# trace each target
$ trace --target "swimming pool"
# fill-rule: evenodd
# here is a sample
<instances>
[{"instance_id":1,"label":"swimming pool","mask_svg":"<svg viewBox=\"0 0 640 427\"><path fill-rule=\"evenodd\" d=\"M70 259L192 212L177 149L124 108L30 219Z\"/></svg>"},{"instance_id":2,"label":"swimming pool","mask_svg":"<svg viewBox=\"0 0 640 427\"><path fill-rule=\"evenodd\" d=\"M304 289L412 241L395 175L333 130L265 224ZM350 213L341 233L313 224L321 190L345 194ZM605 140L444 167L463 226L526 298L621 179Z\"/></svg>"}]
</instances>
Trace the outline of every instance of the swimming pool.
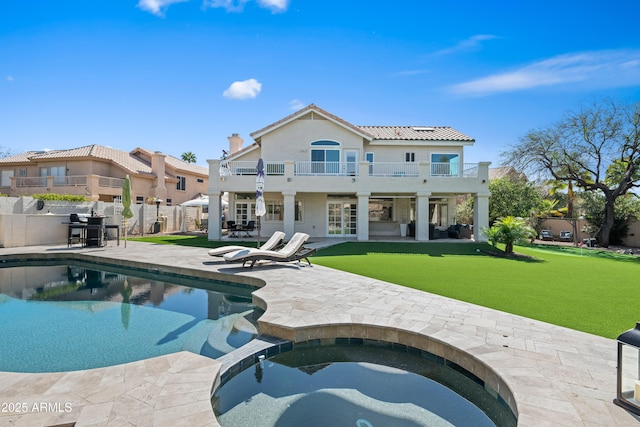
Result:
<instances>
[{"instance_id":1,"label":"swimming pool","mask_svg":"<svg viewBox=\"0 0 640 427\"><path fill-rule=\"evenodd\" d=\"M517 421L512 412L470 374L464 373L439 358L426 359L424 351L419 355L409 353L405 347L401 352L388 347L360 345L335 345L323 347L308 347L287 352L261 361L232 377L215 392L211 404L222 427L235 427L251 425L253 420L260 419L261 425L270 427L295 425L314 426L342 426L357 427L398 426L414 427L421 426L515 426Z\"/></svg>"},{"instance_id":2,"label":"swimming pool","mask_svg":"<svg viewBox=\"0 0 640 427\"><path fill-rule=\"evenodd\" d=\"M251 303L251 288L176 275L167 276L152 272L129 270L114 266L95 266L87 263L36 265L32 263L3 263L0 272L0 371L25 372L54 372L96 368L145 359L184 350L210 357L217 358L244 345L257 335L257 319L262 312Z\"/></svg>"}]
</instances>

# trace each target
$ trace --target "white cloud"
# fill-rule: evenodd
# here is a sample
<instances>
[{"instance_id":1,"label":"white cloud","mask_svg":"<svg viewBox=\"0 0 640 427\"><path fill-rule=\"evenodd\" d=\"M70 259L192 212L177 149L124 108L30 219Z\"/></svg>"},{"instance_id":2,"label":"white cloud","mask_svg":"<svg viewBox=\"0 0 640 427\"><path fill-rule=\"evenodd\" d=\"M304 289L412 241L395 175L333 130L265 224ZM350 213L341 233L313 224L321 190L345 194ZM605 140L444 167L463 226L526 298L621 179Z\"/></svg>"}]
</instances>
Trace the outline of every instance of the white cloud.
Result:
<instances>
[{"instance_id":1,"label":"white cloud","mask_svg":"<svg viewBox=\"0 0 640 427\"><path fill-rule=\"evenodd\" d=\"M176 3L185 2L189 0L139 0L137 7L158 16L164 16L164 13L169 6Z\"/></svg>"},{"instance_id":2,"label":"white cloud","mask_svg":"<svg viewBox=\"0 0 640 427\"><path fill-rule=\"evenodd\" d=\"M261 7L269 9L273 12L283 12L287 10L288 6L289 0L258 0L258 3Z\"/></svg>"},{"instance_id":3,"label":"white cloud","mask_svg":"<svg viewBox=\"0 0 640 427\"><path fill-rule=\"evenodd\" d=\"M434 52L433 55L438 56L447 55L462 52L472 51L480 49L482 45L482 42L498 38L497 36L484 34L475 35L467 39L460 42L454 46L449 48L444 49Z\"/></svg>"},{"instance_id":4,"label":"white cloud","mask_svg":"<svg viewBox=\"0 0 640 427\"><path fill-rule=\"evenodd\" d=\"M6 76L6 81L11 82L12 82L14 81L14 77L10 75Z\"/></svg>"},{"instance_id":5,"label":"white cloud","mask_svg":"<svg viewBox=\"0 0 640 427\"><path fill-rule=\"evenodd\" d=\"M245 4L250 0L203 0L203 8L223 8L230 12L243 12ZM289 0L256 0L260 7L270 9L273 13L286 11L288 6Z\"/></svg>"},{"instance_id":6,"label":"white cloud","mask_svg":"<svg viewBox=\"0 0 640 427\"><path fill-rule=\"evenodd\" d=\"M301 109L305 107L305 104L299 100L298 99L294 99L288 103L291 109L296 111Z\"/></svg>"},{"instance_id":7,"label":"white cloud","mask_svg":"<svg viewBox=\"0 0 640 427\"><path fill-rule=\"evenodd\" d=\"M262 85L257 80L252 78L244 81L237 81L232 83L223 93L223 97L230 99L243 100L256 98L261 91Z\"/></svg>"},{"instance_id":8,"label":"white cloud","mask_svg":"<svg viewBox=\"0 0 640 427\"><path fill-rule=\"evenodd\" d=\"M590 88L619 87L640 85L640 50L607 50L565 54L523 66L515 70L496 74L455 85L450 88L454 93L474 95L482 95L531 89L539 87L559 85L583 85Z\"/></svg>"},{"instance_id":9,"label":"white cloud","mask_svg":"<svg viewBox=\"0 0 640 427\"><path fill-rule=\"evenodd\" d=\"M249 0L203 0L203 8L223 8L230 12L242 12L245 4Z\"/></svg>"}]
</instances>

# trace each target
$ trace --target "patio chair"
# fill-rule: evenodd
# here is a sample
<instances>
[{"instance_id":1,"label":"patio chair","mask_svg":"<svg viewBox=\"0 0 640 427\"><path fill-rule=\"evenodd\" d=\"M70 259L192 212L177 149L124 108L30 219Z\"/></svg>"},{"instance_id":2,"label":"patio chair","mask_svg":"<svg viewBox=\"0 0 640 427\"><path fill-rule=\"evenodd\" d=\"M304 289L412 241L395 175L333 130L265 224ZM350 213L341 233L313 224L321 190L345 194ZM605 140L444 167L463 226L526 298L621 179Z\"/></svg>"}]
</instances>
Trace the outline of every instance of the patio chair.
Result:
<instances>
[{"instance_id":1,"label":"patio chair","mask_svg":"<svg viewBox=\"0 0 640 427\"><path fill-rule=\"evenodd\" d=\"M222 257L228 253L246 249L250 249L246 246L234 245L227 245L221 247L215 248L208 251L208 255L216 257ZM261 246L260 246L259 250L273 250L279 246L285 237L285 233L281 231L277 231Z\"/></svg>"},{"instance_id":2,"label":"patio chair","mask_svg":"<svg viewBox=\"0 0 640 427\"><path fill-rule=\"evenodd\" d=\"M85 242L87 222L86 217L81 218L77 213L71 213L70 216L70 220L68 224L68 248L74 243L74 241L83 245Z\"/></svg>"},{"instance_id":3,"label":"patio chair","mask_svg":"<svg viewBox=\"0 0 640 427\"><path fill-rule=\"evenodd\" d=\"M296 233L286 245L282 249L275 251L256 249L245 249L225 254L224 259L228 262L243 262L243 267L249 262L251 270L257 261L266 260L280 262L288 262L306 260L310 266L311 264L308 257L315 253L316 249L303 247L303 244L308 240L309 235L305 233Z\"/></svg>"},{"instance_id":4,"label":"patio chair","mask_svg":"<svg viewBox=\"0 0 640 427\"><path fill-rule=\"evenodd\" d=\"M254 220L250 220L247 224L243 226L240 230L243 234L244 237L251 237L251 235L250 233L254 231L255 226L255 222Z\"/></svg>"}]
</instances>

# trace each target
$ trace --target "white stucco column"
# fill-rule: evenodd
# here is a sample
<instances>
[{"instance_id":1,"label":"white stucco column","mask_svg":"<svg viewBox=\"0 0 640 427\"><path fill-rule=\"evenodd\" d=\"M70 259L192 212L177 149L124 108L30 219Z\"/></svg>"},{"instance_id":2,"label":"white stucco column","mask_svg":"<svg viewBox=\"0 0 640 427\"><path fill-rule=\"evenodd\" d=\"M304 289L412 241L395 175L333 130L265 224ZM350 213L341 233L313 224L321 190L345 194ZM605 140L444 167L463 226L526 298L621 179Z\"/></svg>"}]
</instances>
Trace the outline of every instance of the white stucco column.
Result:
<instances>
[{"instance_id":1,"label":"white stucco column","mask_svg":"<svg viewBox=\"0 0 640 427\"><path fill-rule=\"evenodd\" d=\"M296 191L283 191L282 193L284 200L284 211L283 230L286 235L285 239L288 240L292 237L295 232L295 199Z\"/></svg>"},{"instance_id":2,"label":"white stucco column","mask_svg":"<svg viewBox=\"0 0 640 427\"><path fill-rule=\"evenodd\" d=\"M416 240L421 241L428 241L430 237L429 234L429 198L432 192L418 192L416 195L416 232L415 236Z\"/></svg>"},{"instance_id":3,"label":"white stucco column","mask_svg":"<svg viewBox=\"0 0 640 427\"><path fill-rule=\"evenodd\" d=\"M482 232L482 228L489 226L489 199L490 193L478 193L474 195L474 238L476 242L486 242L488 237Z\"/></svg>"},{"instance_id":4,"label":"white stucco column","mask_svg":"<svg viewBox=\"0 0 640 427\"><path fill-rule=\"evenodd\" d=\"M221 222L222 208L221 197L222 193L219 191L215 191L208 194L209 198L208 215L208 240L221 240Z\"/></svg>"},{"instance_id":5,"label":"white stucco column","mask_svg":"<svg viewBox=\"0 0 640 427\"><path fill-rule=\"evenodd\" d=\"M449 197L447 200L447 226L453 225L457 222L456 213L456 198L454 195L453 197Z\"/></svg>"},{"instance_id":6,"label":"white stucco column","mask_svg":"<svg viewBox=\"0 0 640 427\"><path fill-rule=\"evenodd\" d=\"M369 198L371 194L370 192L356 192L357 200L357 240L362 241L369 241L369 213L368 206Z\"/></svg>"}]
</instances>

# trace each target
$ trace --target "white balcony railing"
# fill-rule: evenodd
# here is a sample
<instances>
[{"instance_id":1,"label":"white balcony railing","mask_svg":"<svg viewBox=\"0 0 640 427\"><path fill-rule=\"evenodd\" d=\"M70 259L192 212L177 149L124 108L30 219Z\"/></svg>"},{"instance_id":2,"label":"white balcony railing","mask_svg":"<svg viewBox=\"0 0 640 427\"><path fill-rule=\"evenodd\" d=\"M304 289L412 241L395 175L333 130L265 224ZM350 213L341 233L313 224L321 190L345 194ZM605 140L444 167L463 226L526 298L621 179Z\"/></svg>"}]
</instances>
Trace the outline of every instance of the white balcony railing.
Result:
<instances>
[{"instance_id":1,"label":"white balcony railing","mask_svg":"<svg viewBox=\"0 0 640 427\"><path fill-rule=\"evenodd\" d=\"M322 162L298 161L293 163L293 175L298 176L356 176L361 175L358 162ZM419 162L370 162L362 175L382 177L417 177L421 174ZM462 177L467 178L478 177L479 170L477 163L443 163L433 162L431 163L421 163L427 167L422 173L434 177ZM256 161L222 161L219 170L220 176L229 176L256 175ZM285 162L265 162L265 175L285 176Z\"/></svg>"},{"instance_id":2,"label":"white balcony railing","mask_svg":"<svg viewBox=\"0 0 640 427\"><path fill-rule=\"evenodd\" d=\"M257 175L257 162L253 161L223 161L220 165L220 176L247 175ZM284 175L284 162L265 162L264 165L266 175L279 176Z\"/></svg>"},{"instance_id":3,"label":"white balcony railing","mask_svg":"<svg viewBox=\"0 0 640 427\"><path fill-rule=\"evenodd\" d=\"M392 177L417 177L419 173L418 170L418 163L412 162L374 162L369 164L369 175L373 176Z\"/></svg>"},{"instance_id":4,"label":"white balcony railing","mask_svg":"<svg viewBox=\"0 0 640 427\"><path fill-rule=\"evenodd\" d=\"M358 164L354 162L295 162L295 175L302 176L314 176L318 175L341 176L358 176Z\"/></svg>"}]
</instances>

